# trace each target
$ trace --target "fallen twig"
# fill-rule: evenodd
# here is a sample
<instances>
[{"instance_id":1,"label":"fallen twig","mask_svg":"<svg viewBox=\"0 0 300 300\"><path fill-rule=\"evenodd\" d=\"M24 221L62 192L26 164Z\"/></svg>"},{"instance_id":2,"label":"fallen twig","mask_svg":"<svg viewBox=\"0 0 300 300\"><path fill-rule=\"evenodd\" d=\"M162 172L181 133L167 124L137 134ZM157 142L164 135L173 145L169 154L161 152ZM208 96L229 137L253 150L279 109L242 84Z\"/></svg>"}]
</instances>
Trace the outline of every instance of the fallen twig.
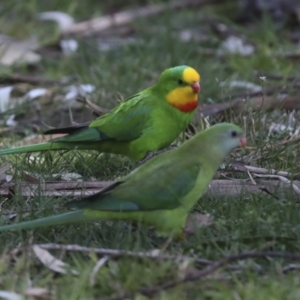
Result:
<instances>
[{"instance_id":1,"label":"fallen twig","mask_svg":"<svg viewBox=\"0 0 300 300\"><path fill-rule=\"evenodd\" d=\"M134 293L131 292L116 296L107 298L100 298L106 300L122 300L128 298L133 298L133 296L137 294L141 294L148 297L152 297L156 294L170 289L182 284L189 282L195 281L199 281L205 278L217 270L231 263L239 260L243 260L251 258L268 258L266 257L275 258L281 258L295 260L300 260L300 254L289 253L277 252L247 252L228 256L214 263L209 265L202 270L196 273L188 274L182 278L164 283L165 284L154 286L149 288L145 288L141 289Z\"/></svg>"},{"instance_id":2,"label":"fallen twig","mask_svg":"<svg viewBox=\"0 0 300 300\"><path fill-rule=\"evenodd\" d=\"M65 84L69 83L70 80L66 78L62 80L57 80L46 78L40 76L38 77L26 75L20 75L16 74L14 75L1 75L0 78L0 83L3 84L7 84L24 83L35 84L33 85L40 84L48 84L50 85Z\"/></svg>"},{"instance_id":3,"label":"fallen twig","mask_svg":"<svg viewBox=\"0 0 300 300\"><path fill-rule=\"evenodd\" d=\"M289 264L287 265L282 268L282 272L285 273L287 273L295 270L299 270L300 268L300 264Z\"/></svg>"},{"instance_id":4,"label":"fallen twig","mask_svg":"<svg viewBox=\"0 0 300 300\"><path fill-rule=\"evenodd\" d=\"M230 166L236 170L246 172L249 176L251 180L251 182L255 184L256 186L256 183L252 177L251 173L252 174L256 177L264 178L279 179L280 181L293 188L294 192L298 195L300 195L300 190L298 186L286 177L295 178L296 174L289 173L285 171L277 171L273 169L269 169L244 165L238 162L233 162ZM268 190L266 186L260 187L260 189L271 195L275 196L272 192ZM276 198L278 198L277 195Z\"/></svg>"},{"instance_id":5,"label":"fallen twig","mask_svg":"<svg viewBox=\"0 0 300 300\"><path fill-rule=\"evenodd\" d=\"M17 194L24 197L31 197L38 194L47 197L83 197L100 192L100 191L113 183L113 181L90 181L86 182L70 181L62 181L60 182L51 182L40 184L22 182L24 183L11 183L11 182L0 185L0 195L4 196L8 196L12 194ZM256 180L256 185L250 182L246 179L236 179L222 180L216 179L211 182L206 192L206 194L212 197L237 197L244 193L258 194L262 192L261 187L267 188L271 194L280 192L289 196L296 198L297 195L293 194L289 186L285 183L275 180ZM300 181L293 181L293 185L300 186Z\"/></svg>"},{"instance_id":6,"label":"fallen twig","mask_svg":"<svg viewBox=\"0 0 300 300\"><path fill-rule=\"evenodd\" d=\"M254 75L258 76L262 76L266 77L267 81L268 79L275 80L285 80L294 84L298 87L300 86L300 78L298 77L292 76L288 76L286 77L282 75L270 73L268 73L261 71L254 71Z\"/></svg>"},{"instance_id":7,"label":"fallen twig","mask_svg":"<svg viewBox=\"0 0 300 300\"><path fill-rule=\"evenodd\" d=\"M258 194L263 192L267 189L270 195L276 194L282 196L279 198L284 198L289 197L297 199L298 198L297 194L293 193L289 186L285 183L281 182L277 180L256 180L255 182L256 184L251 183L248 179L235 179L231 180L213 180L210 185L206 193L208 195L212 197L227 197L231 198L238 197L244 194ZM300 183L299 181L294 181L293 184L299 185Z\"/></svg>"},{"instance_id":8,"label":"fallen twig","mask_svg":"<svg viewBox=\"0 0 300 300\"><path fill-rule=\"evenodd\" d=\"M105 108L104 108L97 105L88 100L86 97L81 97L76 99L77 101L84 104L92 111L94 115L98 117L108 112L110 110Z\"/></svg>"},{"instance_id":9,"label":"fallen twig","mask_svg":"<svg viewBox=\"0 0 300 300\"><path fill-rule=\"evenodd\" d=\"M291 111L296 110L300 110L300 96L292 96L276 97L271 96L276 92L272 89L267 89L263 91L264 96L258 96L261 92L250 93L236 97L228 102L212 104L203 104L198 106L196 114L193 122L197 123L204 117L220 117L225 118L227 114L249 114L249 111L272 111L276 109ZM108 109L100 107L86 99L77 99L77 101L85 104L96 116L100 116L109 111ZM247 100L246 98L252 98ZM266 94L270 96L265 96Z\"/></svg>"},{"instance_id":10,"label":"fallen twig","mask_svg":"<svg viewBox=\"0 0 300 300\"><path fill-rule=\"evenodd\" d=\"M59 182L49 182L42 185L34 183L5 183L0 186L0 195L9 195L13 191L20 194L25 197L33 196L37 190L40 194L42 192L44 196L52 196L56 197L69 196L80 196L98 192L113 183L113 181L91 181L87 182L71 181L63 181Z\"/></svg>"},{"instance_id":11,"label":"fallen twig","mask_svg":"<svg viewBox=\"0 0 300 300\"><path fill-rule=\"evenodd\" d=\"M113 258L124 257L124 256L141 258L156 259L175 260L175 261L188 259L193 260L198 264L205 265L211 264L213 262L206 259L189 257L180 255L172 255L164 253L158 249L146 252L138 252L122 250L113 249L99 248L94 248L77 245L73 245L53 244L36 244L41 248L48 250L56 250L74 252L80 252L89 254L94 253L99 255L113 257Z\"/></svg>"},{"instance_id":12,"label":"fallen twig","mask_svg":"<svg viewBox=\"0 0 300 300\"><path fill-rule=\"evenodd\" d=\"M74 24L66 29L63 34L70 35L88 35L100 32L114 27L123 26L133 21L138 18L143 18L153 16L171 9L180 9L189 6L203 6L208 4L212 4L218 2L222 2L219 0L179 0L164 4L159 4L151 5L140 8L135 9L121 12L96 18L86 21Z\"/></svg>"},{"instance_id":13,"label":"fallen twig","mask_svg":"<svg viewBox=\"0 0 300 300\"><path fill-rule=\"evenodd\" d=\"M300 110L300 96L294 96L277 97L267 96L263 96L252 98L247 100L243 99L233 99L232 101L220 104L202 105L197 108L197 112L195 117L195 121L201 118L202 114L205 117L209 116L212 117L222 116L224 118L228 114L243 114L247 115L251 111L272 111L276 109L291 111L296 110Z\"/></svg>"},{"instance_id":14,"label":"fallen twig","mask_svg":"<svg viewBox=\"0 0 300 300\"><path fill-rule=\"evenodd\" d=\"M296 194L299 195L300 195L300 190L297 185L296 185L293 183L288 179L283 176L275 175L271 175L267 174L269 175L253 174L257 177L266 178L276 178L283 182L289 186L291 186Z\"/></svg>"},{"instance_id":15,"label":"fallen twig","mask_svg":"<svg viewBox=\"0 0 300 300\"><path fill-rule=\"evenodd\" d=\"M276 171L278 170L264 168L251 166L242 164L242 163L234 161L235 162L232 162L230 166L236 171L247 172L247 171L258 174L271 175L275 175L282 176L290 178L296 178L294 177L300 174L297 174L291 173L284 171Z\"/></svg>"},{"instance_id":16,"label":"fallen twig","mask_svg":"<svg viewBox=\"0 0 300 300\"><path fill-rule=\"evenodd\" d=\"M282 141L278 143L282 146L290 143L295 143L299 141L300 140L300 136L294 136L290 138Z\"/></svg>"}]
</instances>

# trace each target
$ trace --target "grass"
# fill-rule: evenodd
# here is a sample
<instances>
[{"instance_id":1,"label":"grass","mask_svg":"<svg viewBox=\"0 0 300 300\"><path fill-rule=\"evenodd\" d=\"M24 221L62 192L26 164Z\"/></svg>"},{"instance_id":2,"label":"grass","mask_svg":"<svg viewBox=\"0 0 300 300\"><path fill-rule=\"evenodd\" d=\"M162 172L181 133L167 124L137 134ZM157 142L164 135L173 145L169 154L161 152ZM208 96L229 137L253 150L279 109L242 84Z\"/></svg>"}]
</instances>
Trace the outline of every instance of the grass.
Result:
<instances>
[{"instance_id":1,"label":"grass","mask_svg":"<svg viewBox=\"0 0 300 300\"><path fill-rule=\"evenodd\" d=\"M107 51L98 51L96 38L82 40L78 52L72 56L59 59L45 55L39 65L33 69L23 67L6 69L1 72L41 75L55 79L75 74L78 82L96 85L94 101L103 107L112 108L121 100L147 87L155 81L163 69L173 65L188 64L201 71L202 79L201 103L213 102L218 103L228 101L236 91L220 86L219 81L243 80L254 82L260 85L266 84L252 74L254 70L276 73L284 77L288 75L299 76L299 62L272 55L279 48L291 48L286 29L279 29L267 16L255 24L255 31L231 23L225 19L227 7L219 6L215 12L215 7L207 7L200 11L185 10L163 14L150 19L136 20L134 24L136 42ZM167 261L158 262L137 258L110 259L97 273L94 284L90 285L90 276L98 259L94 254L88 255L81 253L51 252L78 271L79 275L58 275L42 265L29 251L23 251L12 257L11 250L35 243L56 243L137 251L147 251L163 247L165 241L149 233L143 226L134 231L125 228L123 222L109 223L98 223L61 226L53 228L42 228L31 231L1 233L0 289L24 294L28 287L46 287L49 291L49 299L98 299L161 284L194 271L194 267ZM299 202L283 195L276 199L264 193L254 195L244 192L238 198L204 196L194 209L202 213L211 213L216 223L209 227L199 228L194 235L182 243L171 243L166 252L174 254L194 255L216 261L224 256L245 251L279 251L300 252ZM224 270L202 281L185 284L156 295L155 299L255 299L298 299L300 292L299 271L285 274L282 269L290 262L282 259L256 259L238 263L240 272ZM92 176L100 180L112 180L129 173L136 165L126 159L117 156L75 151L64 155L50 154L37 155L38 159L30 163L25 155L1 157L1 165L12 162L15 181L22 181L22 171L26 171L46 180L53 180L53 174L75 172L88 179ZM268 142L267 138L270 122L287 121L281 112L250 112L245 116L232 116L229 120L242 126L247 125L247 136L251 149L235 152L226 162L241 158L248 164L297 173L299 150L298 145L267 147L283 140L286 136L277 135ZM67 5L64 1L14 3L10 8L7 4L6 16L0 20L2 31L20 38L27 38L37 30L42 37L43 27L37 28L34 16L39 11L59 9L71 13L78 21L106 11L106 7L102 7L95 1L90 0L86 6L77 0ZM217 49L220 39L214 35L205 17L213 14L222 19L259 45L259 50L249 57L231 54L224 58L216 55L207 55L203 48ZM25 199L16 194L12 199L2 198L1 205L2 212L1 223L8 223L7 217L11 212L27 211L18 215L18 221L38 218L62 212L61 204L69 199L48 198L36 192L35 196ZM211 38L203 42L194 39L186 43L179 40L178 33L187 28L206 31ZM52 121L53 112L47 108L40 113L49 125L61 126L69 121L69 111L62 112L56 120ZM7 147L21 136L11 135L2 140ZM84 112L74 115L78 123L87 120L90 116ZM273 84L282 86L286 83L284 79ZM133 299L146 299L140 293ZM262 122L262 117L266 118L267 122Z\"/></svg>"}]
</instances>

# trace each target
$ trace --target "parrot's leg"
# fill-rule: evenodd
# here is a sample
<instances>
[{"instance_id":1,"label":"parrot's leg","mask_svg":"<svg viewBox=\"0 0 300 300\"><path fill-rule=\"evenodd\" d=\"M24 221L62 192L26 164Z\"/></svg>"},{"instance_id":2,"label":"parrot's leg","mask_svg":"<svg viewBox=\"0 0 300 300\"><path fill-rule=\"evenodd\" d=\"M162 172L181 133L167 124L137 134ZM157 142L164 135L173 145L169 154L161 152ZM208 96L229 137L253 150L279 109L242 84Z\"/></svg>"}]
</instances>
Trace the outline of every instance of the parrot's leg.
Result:
<instances>
[{"instance_id":1,"label":"parrot's leg","mask_svg":"<svg viewBox=\"0 0 300 300\"><path fill-rule=\"evenodd\" d=\"M166 251L173 239L173 236L169 236L165 243L163 245L161 249L160 250L161 253L164 253Z\"/></svg>"}]
</instances>

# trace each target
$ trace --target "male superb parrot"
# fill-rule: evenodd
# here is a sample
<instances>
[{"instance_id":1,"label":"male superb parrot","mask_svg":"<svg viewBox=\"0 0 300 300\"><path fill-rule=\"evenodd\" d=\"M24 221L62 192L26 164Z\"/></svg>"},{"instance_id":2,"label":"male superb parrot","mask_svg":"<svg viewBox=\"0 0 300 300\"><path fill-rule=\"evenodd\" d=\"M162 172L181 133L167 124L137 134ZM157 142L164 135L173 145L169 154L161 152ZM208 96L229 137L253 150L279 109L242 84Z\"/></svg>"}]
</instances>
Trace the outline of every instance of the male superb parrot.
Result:
<instances>
[{"instance_id":1,"label":"male superb parrot","mask_svg":"<svg viewBox=\"0 0 300 300\"><path fill-rule=\"evenodd\" d=\"M198 95L200 91L200 76L197 71L188 66L177 66L164 71L156 84L133 96L122 102L116 107L106 114L89 123L80 124L68 127L49 130L44 134L64 133L68 135L62 137L50 140L49 142L8 149L0 150L0 155L51 150L84 149L124 155L135 160L142 160L148 153L168 147L187 126L193 118L198 104Z\"/></svg>"},{"instance_id":2,"label":"male superb parrot","mask_svg":"<svg viewBox=\"0 0 300 300\"><path fill-rule=\"evenodd\" d=\"M67 207L76 207L78 210L44 218L0 227L0 231L15 229L24 229L85 221L94 221L99 219L120 220L132 220L154 226L159 234L178 238L182 236L187 216L189 212L207 188L218 167L229 153L239 145L246 146L246 140L241 129L235 125L228 123L222 123L213 126L203 131L184 143L179 147L152 158L129 174L98 193L78 201L72 201L66 204Z\"/></svg>"}]
</instances>

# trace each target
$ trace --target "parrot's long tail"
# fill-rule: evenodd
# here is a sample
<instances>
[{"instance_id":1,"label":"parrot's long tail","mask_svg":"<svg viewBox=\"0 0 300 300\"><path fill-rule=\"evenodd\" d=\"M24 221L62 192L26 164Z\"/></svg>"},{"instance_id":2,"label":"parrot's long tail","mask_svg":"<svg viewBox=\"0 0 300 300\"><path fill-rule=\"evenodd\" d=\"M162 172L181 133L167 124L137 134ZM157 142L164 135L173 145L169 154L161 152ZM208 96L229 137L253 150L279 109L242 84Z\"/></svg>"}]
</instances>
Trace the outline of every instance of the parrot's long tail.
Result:
<instances>
[{"instance_id":1,"label":"parrot's long tail","mask_svg":"<svg viewBox=\"0 0 300 300\"><path fill-rule=\"evenodd\" d=\"M84 214L84 210L77 210L73 212L69 212L62 214L54 216L50 216L45 218L41 218L36 220L28 221L14 224L2 226L0 226L0 231L16 230L31 229L39 227L43 227L48 226L64 224L81 222L84 221L90 221L94 220L90 217L89 217Z\"/></svg>"},{"instance_id":2,"label":"parrot's long tail","mask_svg":"<svg viewBox=\"0 0 300 300\"><path fill-rule=\"evenodd\" d=\"M38 144L23 146L14 148L4 149L0 150L0 155L14 154L21 153L27 153L40 151L55 150L60 150L68 149L67 145L63 145L62 143L57 143L45 142L47 143L42 143Z\"/></svg>"}]
</instances>

